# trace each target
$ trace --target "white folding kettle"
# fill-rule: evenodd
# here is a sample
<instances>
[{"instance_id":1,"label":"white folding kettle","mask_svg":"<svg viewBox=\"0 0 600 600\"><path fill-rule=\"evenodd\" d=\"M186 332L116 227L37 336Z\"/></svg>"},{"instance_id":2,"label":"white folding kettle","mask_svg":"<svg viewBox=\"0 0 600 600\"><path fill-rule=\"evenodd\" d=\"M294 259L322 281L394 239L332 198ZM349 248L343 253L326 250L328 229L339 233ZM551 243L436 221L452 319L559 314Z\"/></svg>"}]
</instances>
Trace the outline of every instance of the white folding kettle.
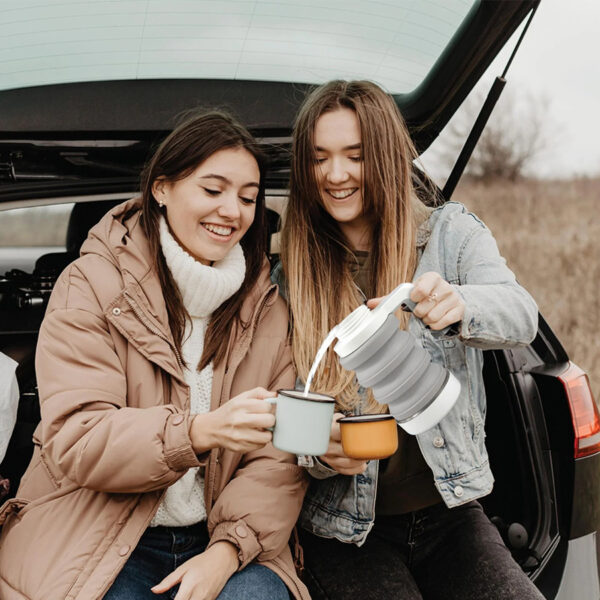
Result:
<instances>
[{"instance_id":1,"label":"white folding kettle","mask_svg":"<svg viewBox=\"0 0 600 600\"><path fill-rule=\"evenodd\" d=\"M460 384L454 375L443 366L432 362L428 353L408 331L399 330L399 322L394 313L400 306L415 307L409 296L414 285L405 283L400 285L384 298L376 308L371 310L362 304L335 327L338 343L334 347L343 368L355 371L358 382L363 386L372 388L375 399L382 404L386 404L400 426L410 434L419 434L436 425L452 408L460 392Z\"/></svg>"}]
</instances>

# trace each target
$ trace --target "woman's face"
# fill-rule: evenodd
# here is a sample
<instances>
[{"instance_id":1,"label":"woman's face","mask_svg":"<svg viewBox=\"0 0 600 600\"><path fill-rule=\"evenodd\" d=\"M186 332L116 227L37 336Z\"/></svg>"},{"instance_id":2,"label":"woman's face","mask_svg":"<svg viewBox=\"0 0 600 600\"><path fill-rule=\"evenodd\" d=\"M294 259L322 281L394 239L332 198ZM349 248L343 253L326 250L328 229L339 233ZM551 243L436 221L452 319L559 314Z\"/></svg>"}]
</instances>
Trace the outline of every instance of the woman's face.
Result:
<instances>
[{"instance_id":1,"label":"woman's face","mask_svg":"<svg viewBox=\"0 0 600 600\"><path fill-rule=\"evenodd\" d=\"M355 112L347 108L340 108L322 114L316 122L314 133L314 141L316 153L315 176L321 198L325 209L339 224L344 234L356 249L364 249L366 242L367 222L363 214L363 167L360 126Z\"/></svg>"},{"instance_id":2,"label":"woman's face","mask_svg":"<svg viewBox=\"0 0 600 600\"><path fill-rule=\"evenodd\" d=\"M183 248L197 260L206 265L224 258L233 246L240 241L253 222L260 181L260 172L257 162L250 152L243 148L228 148L216 152L203 162L189 176L175 182L169 182L160 178L154 182L152 189L155 200L164 204L167 222L174 237Z\"/></svg>"}]
</instances>

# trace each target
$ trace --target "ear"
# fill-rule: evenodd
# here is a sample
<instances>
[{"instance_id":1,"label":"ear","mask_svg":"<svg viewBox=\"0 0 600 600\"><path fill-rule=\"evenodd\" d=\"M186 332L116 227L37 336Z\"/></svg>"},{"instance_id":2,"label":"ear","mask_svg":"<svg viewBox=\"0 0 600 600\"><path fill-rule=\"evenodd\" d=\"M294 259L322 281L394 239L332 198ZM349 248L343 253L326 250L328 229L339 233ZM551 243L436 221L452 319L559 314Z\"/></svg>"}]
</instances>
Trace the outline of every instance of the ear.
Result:
<instances>
[{"instance_id":1,"label":"ear","mask_svg":"<svg viewBox=\"0 0 600 600\"><path fill-rule=\"evenodd\" d=\"M156 201L162 206L165 202L167 196L166 191L168 181L162 176L153 181L152 188L152 193Z\"/></svg>"}]
</instances>

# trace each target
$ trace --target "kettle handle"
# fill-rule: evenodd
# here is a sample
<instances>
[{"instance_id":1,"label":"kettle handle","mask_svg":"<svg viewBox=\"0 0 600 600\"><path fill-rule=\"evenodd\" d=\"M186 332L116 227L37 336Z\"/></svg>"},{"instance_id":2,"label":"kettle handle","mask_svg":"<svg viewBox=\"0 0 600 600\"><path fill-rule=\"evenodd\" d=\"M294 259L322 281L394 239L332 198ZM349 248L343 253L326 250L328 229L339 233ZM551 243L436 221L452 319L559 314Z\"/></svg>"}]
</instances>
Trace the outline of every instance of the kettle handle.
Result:
<instances>
[{"instance_id":1,"label":"kettle handle","mask_svg":"<svg viewBox=\"0 0 600 600\"><path fill-rule=\"evenodd\" d=\"M410 299L410 294L414 286L412 283L402 283L383 298L379 305L373 310L388 315L394 312L400 307L411 312L417 304Z\"/></svg>"}]
</instances>

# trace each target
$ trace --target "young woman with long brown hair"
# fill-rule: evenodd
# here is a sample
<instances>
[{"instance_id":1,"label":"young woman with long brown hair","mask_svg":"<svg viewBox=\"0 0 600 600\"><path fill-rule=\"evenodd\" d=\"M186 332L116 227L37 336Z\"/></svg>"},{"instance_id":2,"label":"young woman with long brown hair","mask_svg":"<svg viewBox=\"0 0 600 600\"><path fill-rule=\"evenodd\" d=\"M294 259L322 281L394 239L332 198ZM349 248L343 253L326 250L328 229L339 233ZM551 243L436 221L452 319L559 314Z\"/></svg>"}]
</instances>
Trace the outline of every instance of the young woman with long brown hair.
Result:
<instances>
[{"instance_id":1,"label":"young woman with long brown hair","mask_svg":"<svg viewBox=\"0 0 600 600\"><path fill-rule=\"evenodd\" d=\"M270 443L274 417L265 398L294 383L286 308L270 281L265 249L264 162L260 150L246 129L225 113L211 112L195 115L176 128L157 149L142 177L142 196L114 208L91 231L79 258L62 273L53 291L39 337L36 360L42 419L35 435L35 453L14 500L7 502L0 513L0 594L1 598L108 600L171 598L178 600L221 600L245 597L265 599L309 598L306 589L296 576L288 541L300 509L306 481L293 456L277 450Z\"/></svg>"},{"instance_id":2,"label":"young woman with long brown hair","mask_svg":"<svg viewBox=\"0 0 600 600\"><path fill-rule=\"evenodd\" d=\"M411 297L416 304L412 314L398 312L402 327L409 330L437 362L444 364L459 379L462 389L455 406L437 426L413 438L399 429L399 450L386 461L359 462L343 455L338 424L334 423L327 454L306 462L312 479L300 519L305 562L313 598L460 599L474 598L533 599L542 597L513 559L476 499L490 493L493 482L484 443L485 398L481 349L529 344L537 330L537 306L507 267L488 228L461 205L452 201L435 209L425 205L418 197L413 184L415 149L394 100L374 83L362 81L331 81L308 94L295 123L289 203L281 238L281 263L272 274L289 303L293 322L293 357L299 377L304 381L317 350L331 328L367 299L369 308L402 282L415 282ZM312 384L313 390L336 396L340 412L359 414L386 410L343 369L330 348Z\"/></svg>"}]
</instances>

